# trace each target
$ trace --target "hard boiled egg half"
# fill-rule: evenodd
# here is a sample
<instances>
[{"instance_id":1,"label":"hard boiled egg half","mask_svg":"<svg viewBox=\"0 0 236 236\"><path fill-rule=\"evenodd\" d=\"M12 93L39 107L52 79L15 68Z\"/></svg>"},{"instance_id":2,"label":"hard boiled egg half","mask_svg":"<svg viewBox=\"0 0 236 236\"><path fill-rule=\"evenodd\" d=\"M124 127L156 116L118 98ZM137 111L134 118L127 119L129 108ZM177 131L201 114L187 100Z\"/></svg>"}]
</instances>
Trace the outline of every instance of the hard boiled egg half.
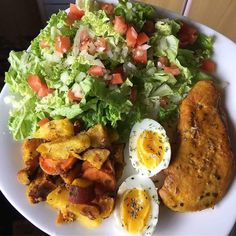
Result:
<instances>
[{"instance_id":1,"label":"hard boiled egg half","mask_svg":"<svg viewBox=\"0 0 236 236\"><path fill-rule=\"evenodd\" d=\"M171 150L169 140L166 134L165 130L159 123L154 120L150 119L144 119L140 122L137 122L133 127L130 134L129 145L129 157L133 166L139 174L149 177L153 176L162 170L168 167L170 160L171 154Z\"/></svg>"},{"instance_id":2,"label":"hard boiled egg half","mask_svg":"<svg viewBox=\"0 0 236 236\"><path fill-rule=\"evenodd\" d=\"M121 185L118 190L117 197L117 201L115 211L115 215L119 232L123 236L131 234L134 235L150 236L154 232L157 221L158 223L159 205L157 191L155 186L151 179L147 177L143 177L139 175L134 175L127 178Z\"/></svg>"}]
</instances>

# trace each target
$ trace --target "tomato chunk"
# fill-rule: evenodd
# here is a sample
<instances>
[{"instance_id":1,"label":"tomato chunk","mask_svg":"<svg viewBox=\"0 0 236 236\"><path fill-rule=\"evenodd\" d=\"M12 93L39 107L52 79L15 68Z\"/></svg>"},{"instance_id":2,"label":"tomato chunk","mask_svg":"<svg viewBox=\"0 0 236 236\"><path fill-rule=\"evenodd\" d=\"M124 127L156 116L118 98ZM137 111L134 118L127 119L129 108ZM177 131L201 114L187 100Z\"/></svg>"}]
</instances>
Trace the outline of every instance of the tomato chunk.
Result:
<instances>
[{"instance_id":1,"label":"tomato chunk","mask_svg":"<svg viewBox=\"0 0 236 236\"><path fill-rule=\"evenodd\" d=\"M27 80L29 85L32 89L35 92L41 97L47 96L48 95L53 92L53 89L49 89L45 83L43 83L38 75L29 75Z\"/></svg>"},{"instance_id":2,"label":"tomato chunk","mask_svg":"<svg viewBox=\"0 0 236 236\"><path fill-rule=\"evenodd\" d=\"M67 16L65 20L65 22L69 25L71 25L75 22L73 21L79 20L84 16L85 12L77 7L76 4L70 4L70 11Z\"/></svg>"},{"instance_id":3,"label":"tomato chunk","mask_svg":"<svg viewBox=\"0 0 236 236\"><path fill-rule=\"evenodd\" d=\"M164 71L165 73L169 73L173 75L174 76L176 76L180 74L180 70L176 65L172 65L169 67L164 67Z\"/></svg>"},{"instance_id":4,"label":"tomato chunk","mask_svg":"<svg viewBox=\"0 0 236 236\"><path fill-rule=\"evenodd\" d=\"M130 28L129 26L126 34L126 40L128 47L130 47L134 48L136 44L138 35L135 29L133 29L135 28L131 26Z\"/></svg>"},{"instance_id":5,"label":"tomato chunk","mask_svg":"<svg viewBox=\"0 0 236 236\"><path fill-rule=\"evenodd\" d=\"M116 31L122 35L124 35L126 32L128 27L126 23L125 24L125 20L123 16L115 16L114 23L114 27L115 31Z\"/></svg>"},{"instance_id":6,"label":"tomato chunk","mask_svg":"<svg viewBox=\"0 0 236 236\"><path fill-rule=\"evenodd\" d=\"M139 34L138 35L136 44L139 45L141 45L149 41L149 37L147 36L148 35L143 32L142 32Z\"/></svg>"},{"instance_id":7,"label":"tomato chunk","mask_svg":"<svg viewBox=\"0 0 236 236\"><path fill-rule=\"evenodd\" d=\"M67 94L67 95L69 99L69 100L73 102L74 101L80 101L81 99L81 97L79 97L75 96L74 92L70 89Z\"/></svg>"},{"instance_id":8,"label":"tomato chunk","mask_svg":"<svg viewBox=\"0 0 236 236\"><path fill-rule=\"evenodd\" d=\"M55 40L55 51L56 51L60 53L65 53L70 49L71 45L70 38L66 36L57 36Z\"/></svg>"},{"instance_id":9,"label":"tomato chunk","mask_svg":"<svg viewBox=\"0 0 236 236\"><path fill-rule=\"evenodd\" d=\"M135 62L137 63L146 64L147 62L147 50L142 48L142 46L139 46L133 50L133 55L132 55Z\"/></svg>"},{"instance_id":10,"label":"tomato chunk","mask_svg":"<svg viewBox=\"0 0 236 236\"><path fill-rule=\"evenodd\" d=\"M205 71L212 74L213 73L216 71L216 64L210 59L206 59L202 61L202 63L201 68Z\"/></svg>"},{"instance_id":11,"label":"tomato chunk","mask_svg":"<svg viewBox=\"0 0 236 236\"><path fill-rule=\"evenodd\" d=\"M185 23L184 22L180 30L177 34L178 37L180 41L180 47L187 47L185 46L190 45L194 43L195 43L195 40L196 42L198 36L198 32L196 28L192 27Z\"/></svg>"},{"instance_id":12,"label":"tomato chunk","mask_svg":"<svg viewBox=\"0 0 236 236\"><path fill-rule=\"evenodd\" d=\"M42 126L48 122L51 121L46 117L42 119L37 123L39 126Z\"/></svg>"},{"instance_id":13,"label":"tomato chunk","mask_svg":"<svg viewBox=\"0 0 236 236\"><path fill-rule=\"evenodd\" d=\"M108 16L112 16L114 9L114 8L113 4L106 3L102 3L101 5L101 9L105 11L105 12Z\"/></svg>"},{"instance_id":14,"label":"tomato chunk","mask_svg":"<svg viewBox=\"0 0 236 236\"><path fill-rule=\"evenodd\" d=\"M110 84L115 85L119 85L123 83L122 73L121 75L121 73L115 73L113 74L112 75L112 80L111 78Z\"/></svg>"},{"instance_id":15,"label":"tomato chunk","mask_svg":"<svg viewBox=\"0 0 236 236\"><path fill-rule=\"evenodd\" d=\"M103 67L94 65L94 66L91 67L88 71L89 75L94 76L103 76L105 72L105 69Z\"/></svg>"}]
</instances>

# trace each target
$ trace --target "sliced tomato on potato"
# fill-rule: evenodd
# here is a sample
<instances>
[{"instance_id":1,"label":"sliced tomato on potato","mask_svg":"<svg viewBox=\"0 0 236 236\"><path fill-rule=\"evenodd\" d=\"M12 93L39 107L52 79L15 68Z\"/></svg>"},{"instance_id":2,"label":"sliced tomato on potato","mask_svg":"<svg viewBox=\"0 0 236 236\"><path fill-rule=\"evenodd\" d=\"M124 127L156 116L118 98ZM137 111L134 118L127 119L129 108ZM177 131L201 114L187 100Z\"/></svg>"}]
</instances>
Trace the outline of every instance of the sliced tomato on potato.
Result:
<instances>
[{"instance_id":1,"label":"sliced tomato on potato","mask_svg":"<svg viewBox=\"0 0 236 236\"><path fill-rule=\"evenodd\" d=\"M77 159L73 157L69 157L68 159L62 160L55 160L51 158L43 157L41 156L39 159L39 164L42 170L46 173L50 175L58 175L63 173L69 170L77 160Z\"/></svg>"}]
</instances>

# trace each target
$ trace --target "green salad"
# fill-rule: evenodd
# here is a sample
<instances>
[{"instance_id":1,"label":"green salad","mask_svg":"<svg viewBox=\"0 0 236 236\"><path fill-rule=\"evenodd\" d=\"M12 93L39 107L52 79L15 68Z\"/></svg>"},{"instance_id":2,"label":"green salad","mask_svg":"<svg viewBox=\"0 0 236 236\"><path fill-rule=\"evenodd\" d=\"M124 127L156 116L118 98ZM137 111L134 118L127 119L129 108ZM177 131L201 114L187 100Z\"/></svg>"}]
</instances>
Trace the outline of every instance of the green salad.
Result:
<instances>
[{"instance_id":1,"label":"green salad","mask_svg":"<svg viewBox=\"0 0 236 236\"><path fill-rule=\"evenodd\" d=\"M124 0L120 0L117 5L98 3L92 0L80 0L75 4L71 4L68 13L60 11L56 14L52 15L47 25L32 42L29 50L17 52L12 51L9 57L10 67L5 76L5 81L9 88L10 94L7 99L13 105L8 124L15 140L21 140L31 136L43 121L64 118L80 121L85 129L99 123L116 128L122 137L126 136L135 122L145 117L153 118L162 123L169 122L178 117L178 105L195 83L199 80L212 78L207 72L212 72L212 63L210 59L213 48L213 38L200 33L194 28L178 20L169 19L157 14L153 7Z\"/></svg>"}]
</instances>

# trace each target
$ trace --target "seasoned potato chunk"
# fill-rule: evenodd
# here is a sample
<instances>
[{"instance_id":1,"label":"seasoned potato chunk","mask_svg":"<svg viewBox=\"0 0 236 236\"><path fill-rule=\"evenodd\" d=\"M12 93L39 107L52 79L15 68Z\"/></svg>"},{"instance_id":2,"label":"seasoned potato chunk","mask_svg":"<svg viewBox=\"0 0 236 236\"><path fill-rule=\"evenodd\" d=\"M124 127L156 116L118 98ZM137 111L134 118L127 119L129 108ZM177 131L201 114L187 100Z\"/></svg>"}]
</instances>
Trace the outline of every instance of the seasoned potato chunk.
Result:
<instances>
[{"instance_id":1,"label":"seasoned potato chunk","mask_svg":"<svg viewBox=\"0 0 236 236\"><path fill-rule=\"evenodd\" d=\"M96 148L88 150L82 155L83 160L87 160L90 164L98 169L100 169L103 164L107 159L110 154L110 151L106 149L103 149Z\"/></svg>"},{"instance_id":2,"label":"seasoned potato chunk","mask_svg":"<svg viewBox=\"0 0 236 236\"><path fill-rule=\"evenodd\" d=\"M75 217L80 223L89 228L93 228L97 226L102 222L102 218L100 216L99 208L94 205L80 204L74 204L68 201L69 195L69 191L64 187L57 187L55 190L50 193L47 197L47 203L53 207L57 209L64 215L74 215Z\"/></svg>"},{"instance_id":3,"label":"seasoned potato chunk","mask_svg":"<svg viewBox=\"0 0 236 236\"><path fill-rule=\"evenodd\" d=\"M109 146L110 142L110 141L107 129L106 127L100 124L98 124L90 128L87 132L91 139L91 146L94 147L104 147Z\"/></svg>"},{"instance_id":4,"label":"seasoned potato chunk","mask_svg":"<svg viewBox=\"0 0 236 236\"><path fill-rule=\"evenodd\" d=\"M33 158L39 155L39 154L36 150L38 146L42 143L42 140L38 139L28 139L24 140L22 147L22 156L23 160L25 163L31 159L35 159Z\"/></svg>"},{"instance_id":5,"label":"seasoned potato chunk","mask_svg":"<svg viewBox=\"0 0 236 236\"><path fill-rule=\"evenodd\" d=\"M61 174L61 177L66 184L71 184L76 178L80 177L81 174L82 176L82 170L81 172L82 167L82 163L81 162L77 162L72 168L73 169L71 169L65 173Z\"/></svg>"},{"instance_id":6,"label":"seasoned potato chunk","mask_svg":"<svg viewBox=\"0 0 236 236\"><path fill-rule=\"evenodd\" d=\"M74 127L72 123L67 119L63 119L59 120L53 120L46 123L37 130L33 135L34 138L39 138L44 139L50 141L60 138L64 138L73 136L74 134Z\"/></svg>"},{"instance_id":7,"label":"seasoned potato chunk","mask_svg":"<svg viewBox=\"0 0 236 236\"><path fill-rule=\"evenodd\" d=\"M104 195L97 197L96 200L93 202L96 203L99 207L101 212L100 215L103 219L108 218L111 214L114 208L115 202L114 198Z\"/></svg>"},{"instance_id":8,"label":"seasoned potato chunk","mask_svg":"<svg viewBox=\"0 0 236 236\"><path fill-rule=\"evenodd\" d=\"M37 149L37 150L42 156L56 160L63 159L67 159L70 157L76 157L80 159L81 158L78 154L84 151L90 147L90 137L85 133L81 133L76 136L64 139L59 139L55 141L50 142L41 144Z\"/></svg>"},{"instance_id":9,"label":"seasoned potato chunk","mask_svg":"<svg viewBox=\"0 0 236 236\"><path fill-rule=\"evenodd\" d=\"M50 180L46 177L48 176L43 173L39 173L35 179L29 184L27 191L27 196L30 203L38 203L42 201L45 201L48 194L56 188L56 185Z\"/></svg>"}]
</instances>

